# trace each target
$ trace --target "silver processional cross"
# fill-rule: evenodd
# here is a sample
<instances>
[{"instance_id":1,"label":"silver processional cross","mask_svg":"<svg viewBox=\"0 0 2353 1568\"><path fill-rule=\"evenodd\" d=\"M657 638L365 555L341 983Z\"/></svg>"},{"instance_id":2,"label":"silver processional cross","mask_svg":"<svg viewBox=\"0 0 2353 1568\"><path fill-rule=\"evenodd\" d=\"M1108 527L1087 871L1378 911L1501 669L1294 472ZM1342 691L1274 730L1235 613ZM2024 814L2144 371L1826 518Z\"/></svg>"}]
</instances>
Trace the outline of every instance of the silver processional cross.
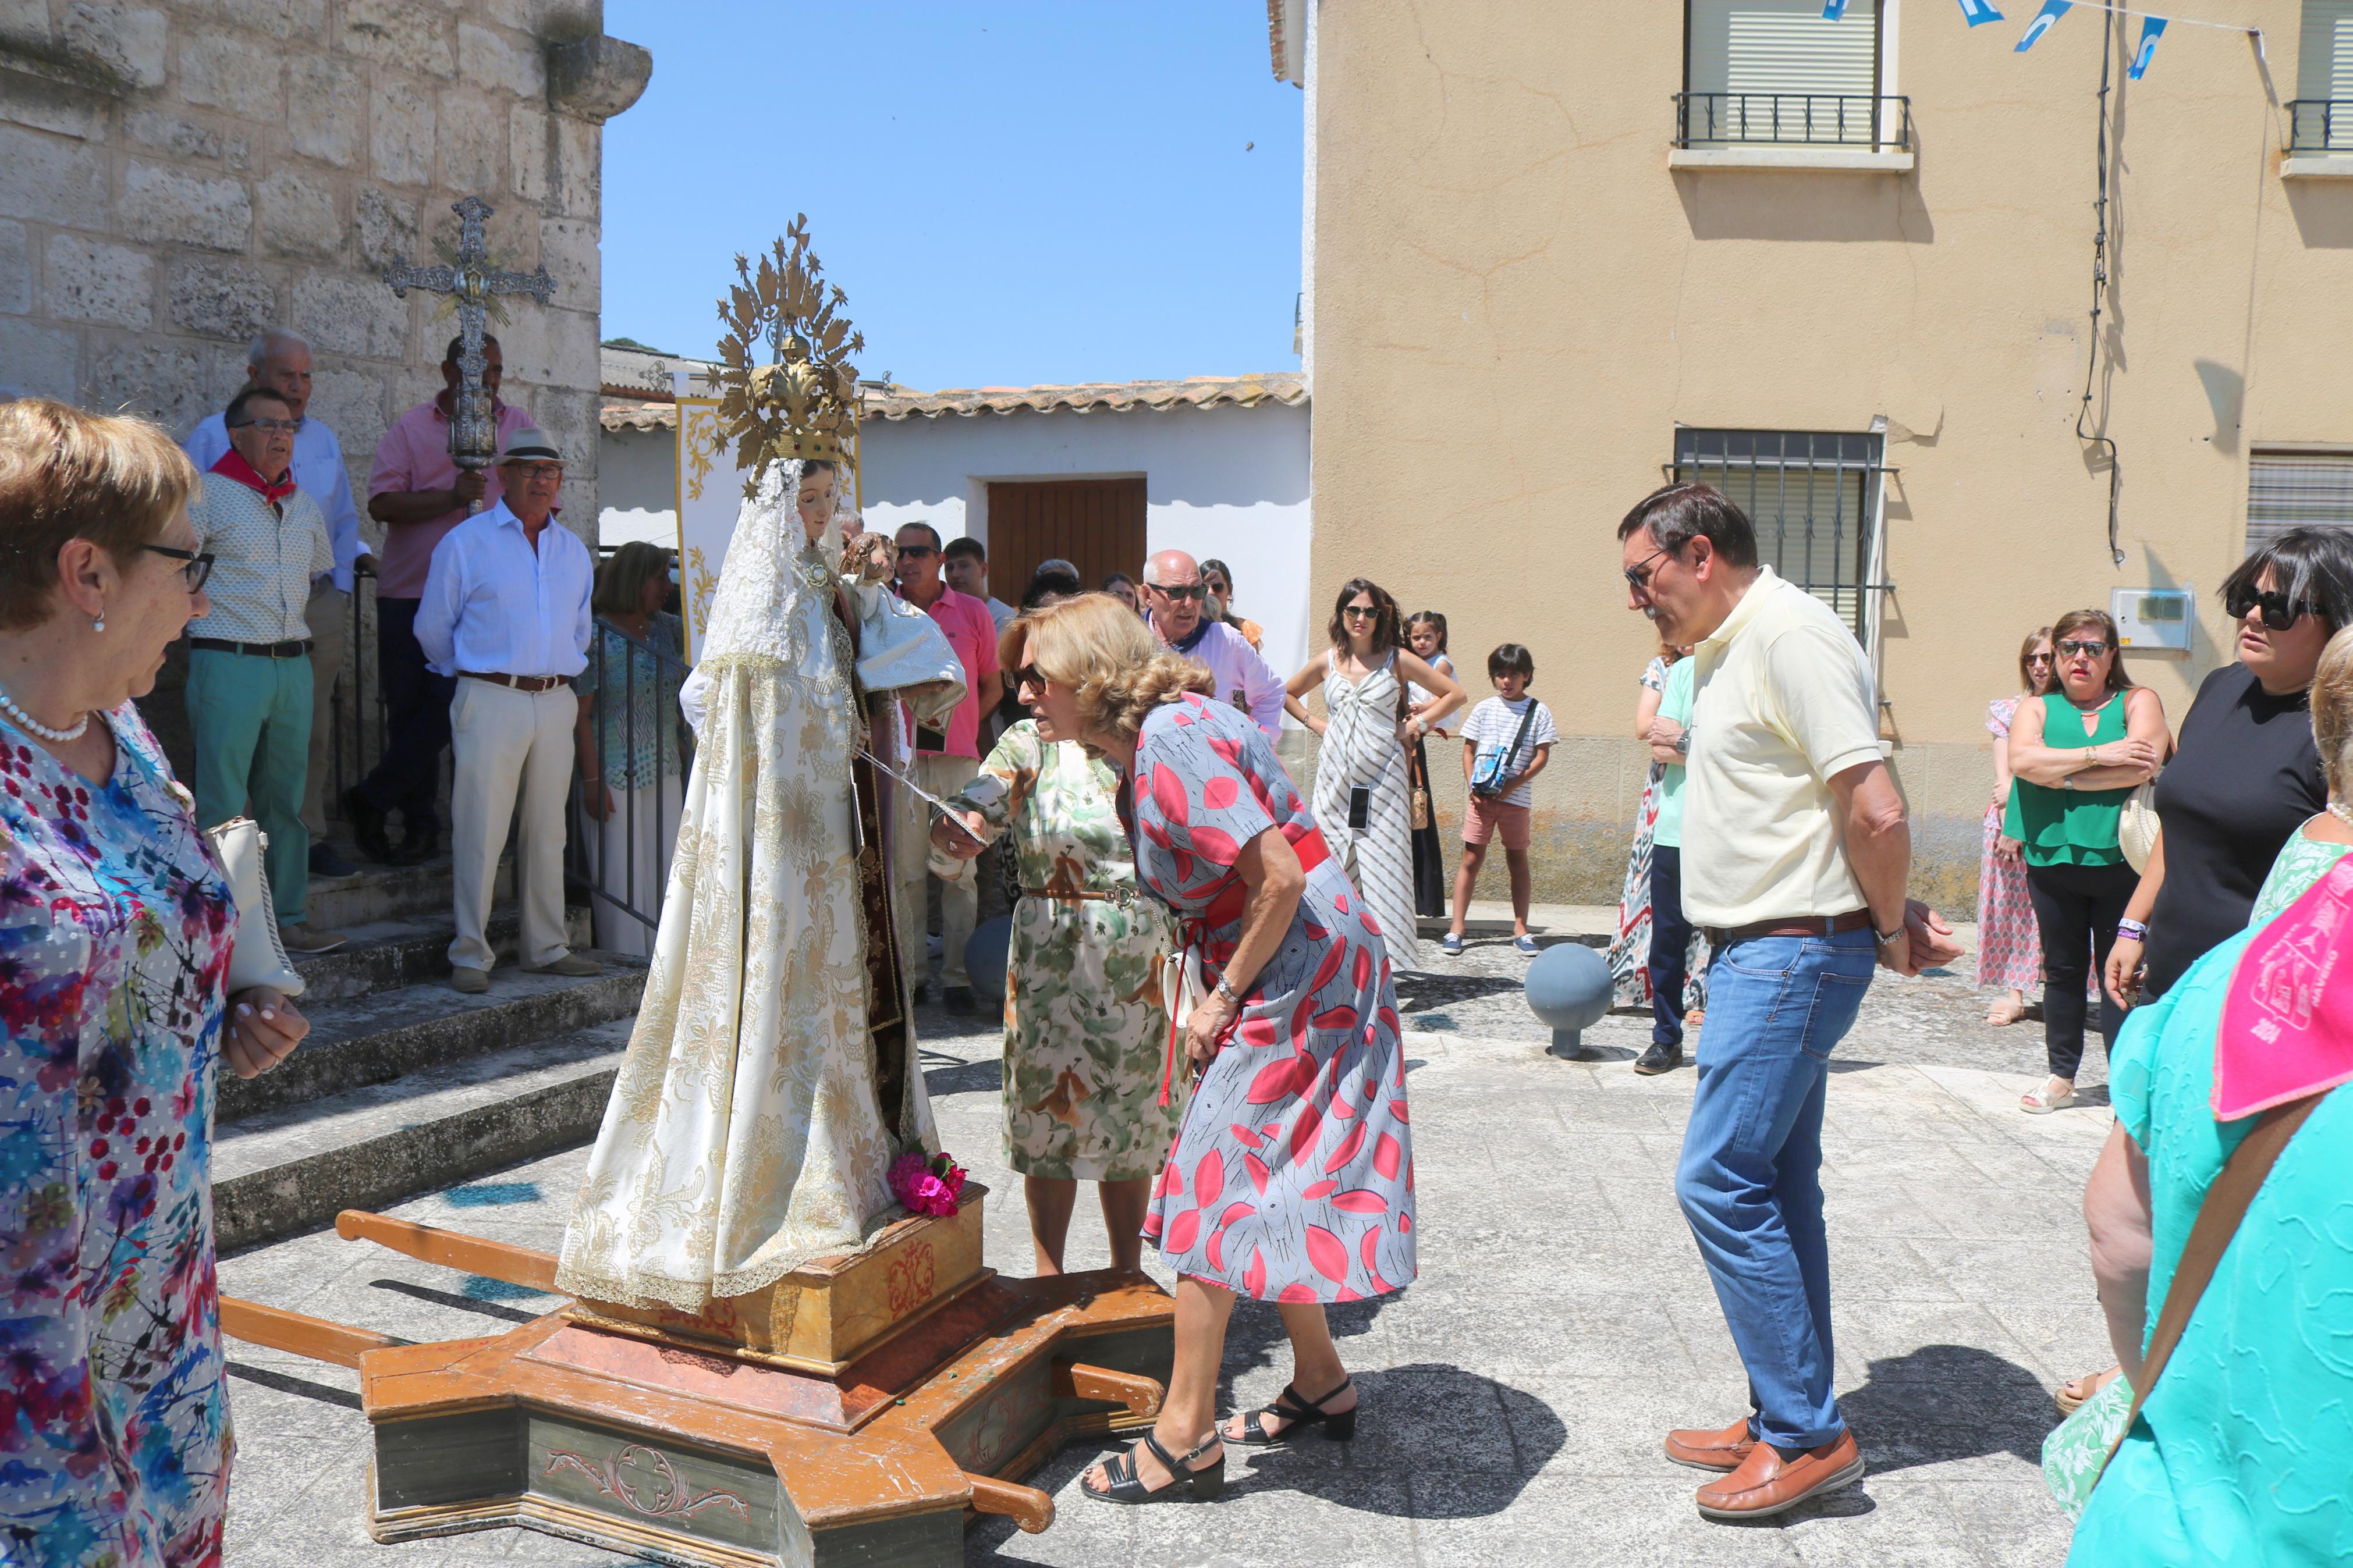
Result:
<instances>
[{"instance_id":1,"label":"silver processional cross","mask_svg":"<svg viewBox=\"0 0 2353 1568\"><path fill-rule=\"evenodd\" d=\"M480 470L497 458L498 433L482 378L487 365L481 344L488 297L501 294L529 294L543 306L550 303L554 284L543 265L529 274L489 267L483 224L495 209L471 195L451 205L461 220L455 264L414 268L398 253L382 276L399 299L412 287L452 296L460 329L459 374L449 420L449 449L453 461L463 469Z\"/></svg>"}]
</instances>

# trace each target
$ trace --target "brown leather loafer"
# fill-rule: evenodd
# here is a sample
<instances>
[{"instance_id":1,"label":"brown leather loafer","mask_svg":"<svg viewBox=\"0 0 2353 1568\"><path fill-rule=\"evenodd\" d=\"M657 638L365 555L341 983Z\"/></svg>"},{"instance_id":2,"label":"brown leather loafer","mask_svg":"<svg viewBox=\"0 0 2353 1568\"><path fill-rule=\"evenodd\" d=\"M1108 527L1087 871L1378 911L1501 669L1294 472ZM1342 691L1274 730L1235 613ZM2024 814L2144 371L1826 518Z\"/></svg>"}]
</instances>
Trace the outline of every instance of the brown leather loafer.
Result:
<instances>
[{"instance_id":1,"label":"brown leather loafer","mask_svg":"<svg viewBox=\"0 0 2353 1568\"><path fill-rule=\"evenodd\" d=\"M1757 1442L1737 1468L1724 1479L1699 1489L1695 1498L1700 1514L1709 1519L1736 1521L1766 1517L1784 1512L1808 1499L1853 1483L1862 1478L1866 1467L1851 1430L1832 1441L1787 1460L1769 1444Z\"/></svg>"},{"instance_id":2,"label":"brown leather loafer","mask_svg":"<svg viewBox=\"0 0 2353 1568\"><path fill-rule=\"evenodd\" d=\"M1746 1417L1719 1431L1675 1428L1664 1439L1664 1452L1669 1460L1693 1468L1728 1472L1737 1468L1757 1445Z\"/></svg>"}]
</instances>

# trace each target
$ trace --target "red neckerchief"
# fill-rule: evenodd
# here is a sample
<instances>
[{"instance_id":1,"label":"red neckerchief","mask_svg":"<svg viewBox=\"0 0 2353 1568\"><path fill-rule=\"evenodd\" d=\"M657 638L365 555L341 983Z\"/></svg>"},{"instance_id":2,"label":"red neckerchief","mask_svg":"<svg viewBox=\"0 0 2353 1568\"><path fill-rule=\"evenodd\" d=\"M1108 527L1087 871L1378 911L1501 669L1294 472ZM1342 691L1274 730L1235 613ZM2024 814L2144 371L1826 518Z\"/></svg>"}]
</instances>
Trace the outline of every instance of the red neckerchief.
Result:
<instances>
[{"instance_id":1,"label":"red neckerchief","mask_svg":"<svg viewBox=\"0 0 2353 1568\"><path fill-rule=\"evenodd\" d=\"M275 506L280 504L298 489L290 468L277 482L267 479L232 447L213 467L211 471L230 479L257 491Z\"/></svg>"}]
</instances>

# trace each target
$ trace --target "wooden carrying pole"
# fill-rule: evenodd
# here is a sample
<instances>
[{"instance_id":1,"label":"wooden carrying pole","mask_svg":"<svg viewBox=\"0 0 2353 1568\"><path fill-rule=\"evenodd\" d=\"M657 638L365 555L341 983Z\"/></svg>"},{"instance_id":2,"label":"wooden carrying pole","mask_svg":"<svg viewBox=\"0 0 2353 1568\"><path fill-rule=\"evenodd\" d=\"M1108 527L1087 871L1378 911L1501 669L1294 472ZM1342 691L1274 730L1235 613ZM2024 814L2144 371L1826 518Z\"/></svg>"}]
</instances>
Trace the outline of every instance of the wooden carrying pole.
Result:
<instances>
[{"instance_id":1,"label":"wooden carrying pole","mask_svg":"<svg viewBox=\"0 0 2353 1568\"><path fill-rule=\"evenodd\" d=\"M371 1331L343 1325L224 1295L219 1300L219 1327L225 1336L354 1370L358 1370L362 1354L369 1351L402 1345L406 1342Z\"/></svg>"},{"instance_id":2,"label":"wooden carrying pole","mask_svg":"<svg viewBox=\"0 0 2353 1568\"><path fill-rule=\"evenodd\" d=\"M367 1240L418 1260L459 1270L510 1284L554 1294L557 1260L554 1254L469 1236L366 1211L344 1210L337 1216L336 1234L344 1240Z\"/></svg>"}]
</instances>

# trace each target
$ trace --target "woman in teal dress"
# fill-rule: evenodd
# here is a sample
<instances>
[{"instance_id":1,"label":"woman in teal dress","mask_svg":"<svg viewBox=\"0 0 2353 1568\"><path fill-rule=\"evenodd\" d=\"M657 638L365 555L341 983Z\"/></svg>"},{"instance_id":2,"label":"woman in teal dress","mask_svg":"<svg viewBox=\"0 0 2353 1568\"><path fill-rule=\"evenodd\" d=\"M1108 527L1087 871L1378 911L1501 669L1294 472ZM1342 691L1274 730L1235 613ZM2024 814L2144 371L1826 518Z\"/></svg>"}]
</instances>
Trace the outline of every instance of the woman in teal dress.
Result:
<instances>
[{"instance_id":1,"label":"woman in teal dress","mask_svg":"<svg viewBox=\"0 0 2353 1568\"><path fill-rule=\"evenodd\" d=\"M2330 1089L2274 1164L2083 1516L2069 1562L2086 1565L2306 1563L2353 1558L2353 1085ZM2206 953L2161 1000L2134 1011L2113 1053L2110 1083L2117 1121L2084 1196L2094 1261L2114 1346L2131 1382L2206 1192L2257 1117L2217 1120L2217 1052L2242 1050L2247 1041L2221 1036L2225 1004L2249 946L2299 936L2327 963L2347 947L2344 896L2316 886L2353 847L2353 631L2336 636L2322 658L2312 691L2312 721L2329 789L2329 813L2313 817L2284 847L2257 900L2251 928ZM2312 1088L2353 1073L2353 1031L2326 1037L2325 1051L2340 1059ZM2312 998L2325 1016L2330 1005L2325 978Z\"/></svg>"},{"instance_id":2,"label":"woman in teal dress","mask_svg":"<svg viewBox=\"0 0 2353 1568\"><path fill-rule=\"evenodd\" d=\"M973 782L946 804L985 838L1010 830L1021 894L1013 907L1006 994L1003 1100L1007 1157L1024 1181L1039 1275L1060 1274L1079 1181L1098 1182L1113 1267L1139 1268L1151 1186L1176 1137L1187 1100L1186 1074L1166 1072L1169 1030L1160 980L1172 947L1175 923L1159 904L1136 893L1134 859L1117 811L1114 772L1075 742L1042 741L1035 719L1025 718L1001 736ZM934 847L966 858L978 852L977 843L944 817L933 826ZM1009 672L1022 668L1026 625L1017 620L1003 636L999 662Z\"/></svg>"}]
</instances>

